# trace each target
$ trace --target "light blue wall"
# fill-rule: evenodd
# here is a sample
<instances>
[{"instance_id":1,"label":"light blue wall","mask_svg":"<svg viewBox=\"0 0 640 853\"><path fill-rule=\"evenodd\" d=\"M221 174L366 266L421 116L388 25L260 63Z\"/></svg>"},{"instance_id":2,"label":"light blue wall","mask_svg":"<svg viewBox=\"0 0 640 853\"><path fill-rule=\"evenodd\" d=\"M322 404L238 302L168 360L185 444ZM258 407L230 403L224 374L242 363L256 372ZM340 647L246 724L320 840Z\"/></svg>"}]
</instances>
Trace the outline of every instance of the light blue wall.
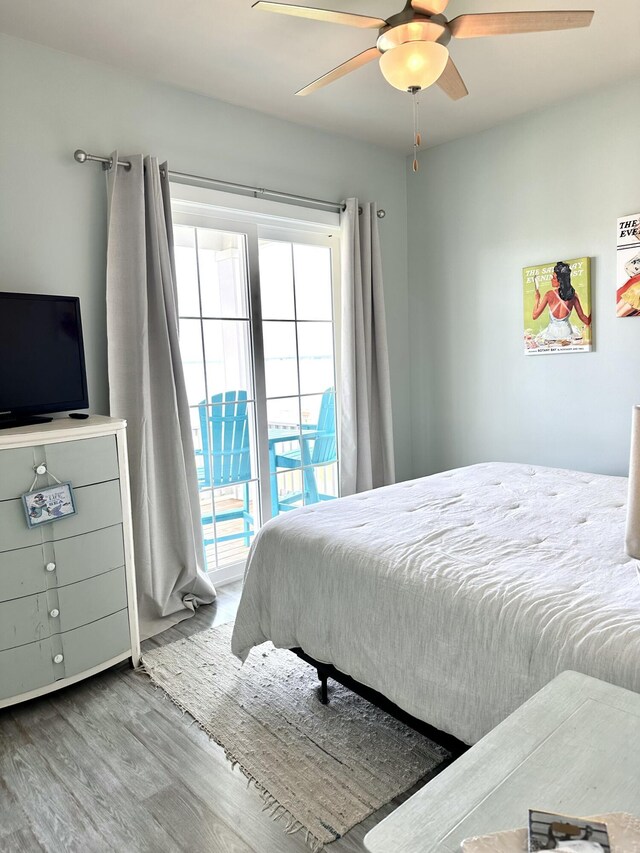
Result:
<instances>
[{"instance_id":1,"label":"light blue wall","mask_svg":"<svg viewBox=\"0 0 640 853\"><path fill-rule=\"evenodd\" d=\"M328 199L355 195L366 200L374 200L388 212L381 229L392 378L398 477L407 478L411 473L410 407L408 370L408 307L405 160L400 154L340 136L323 133L220 102L147 81L91 62L0 35L0 289L81 295L85 332L90 392L94 411L107 411L106 347L104 306L105 182L98 165L78 166L71 155L78 146L99 154L119 148L121 152L148 152L167 159L173 169Z\"/></svg>"},{"instance_id":2,"label":"light blue wall","mask_svg":"<svg viewBox=\"0 0 640 853\"><path fill-rule=\"evenodd\" d=\"M618 320L615 315L616 218L640 211L640 78L531 114L485 132L433 148L422 156L421 171L408 182L410 307L413 419L414 475L482 461L497 460L525 462L617 474L627 473L632 404L640 402L640 319ZM522 352L522 266L582 256L592 257L595 353L525 357Z\"/></svg>"},{"instance_id":3,"label":"light blue wall","mask_svg":"<svg viewBox=\"0 0 640 853\"><path fill-rule=\"evenodd\" d=\"M384 149L316 131L159 84L0 34L0 288L78 294L82 299L93 410L105 412L107 399L104 304L105 184L98 166L79 167L70 157L76 146L95 151L147 151L167 158L173 168L328 198L356 195L377 201L388 210L381 227L399 478L487 459L508 459L619 473L626 471L631 404L640 400L640 321L614 319L615 218L640 210L640 80L632 80L423 153L421 173L407 176L405 158ZM525 359L521 351L521 266L580 255L593 257L595 353ZM409 287L407 281L407 220L409 245Z\"/></svg>"}]
</instances>

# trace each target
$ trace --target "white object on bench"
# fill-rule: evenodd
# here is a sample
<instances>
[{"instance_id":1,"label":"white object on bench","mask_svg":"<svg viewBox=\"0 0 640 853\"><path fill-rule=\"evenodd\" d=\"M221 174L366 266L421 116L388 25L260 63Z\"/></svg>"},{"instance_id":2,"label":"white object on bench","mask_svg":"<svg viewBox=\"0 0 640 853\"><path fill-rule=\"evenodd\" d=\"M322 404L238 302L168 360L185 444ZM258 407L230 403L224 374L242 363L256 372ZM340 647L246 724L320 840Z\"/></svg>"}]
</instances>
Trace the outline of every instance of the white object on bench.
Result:
<instances>
[{"instance_id":1,"label":"white object on bench","mask_svg":"<svg viewBox=\"0 0 640 853\"><path fill-rule=\"evenodd\" d=\"M613 853L640 853L640 819L626 813L614 813L610 814L586 816L586 819L606 824ZM465 840L462 845L462 853L525 853L528 849L528 835L527 828L497 833Z\"/></svg>"}]
</instances>

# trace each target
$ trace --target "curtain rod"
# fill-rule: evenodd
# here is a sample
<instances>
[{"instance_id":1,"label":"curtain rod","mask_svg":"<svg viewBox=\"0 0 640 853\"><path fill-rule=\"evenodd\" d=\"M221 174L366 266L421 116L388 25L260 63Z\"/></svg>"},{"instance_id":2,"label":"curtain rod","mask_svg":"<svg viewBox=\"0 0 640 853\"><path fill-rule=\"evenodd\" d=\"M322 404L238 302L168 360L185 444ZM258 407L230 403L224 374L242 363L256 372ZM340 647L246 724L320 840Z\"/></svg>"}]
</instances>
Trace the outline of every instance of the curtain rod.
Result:
<instances>
[{"instance_id":1,"label":"curtain rod","mask_svg":"<svg viewBox=\"0 0 640 853\"><path fill-rule=\"evenodd\" d=\"M279 191L266 189L218 179L169 170L168 176L188 183L195 182L210 184L221 187L230 192L245 193L251 194L255 197L262 196L268 196L280 199L286 203L302 202L310 206L320 209L327 209L341 212L345 210L345 205L341 203L328 201ZM112 168L113 164L112 158L90 154L80 148L74 152L74 159L79 163L90 161L101 162L105 170ZM131 166L131 162L118 160L117 165L129 170ZM384 209L377 209L377 216L382 219L387 215Z\"/></svg>"}]
</instances>

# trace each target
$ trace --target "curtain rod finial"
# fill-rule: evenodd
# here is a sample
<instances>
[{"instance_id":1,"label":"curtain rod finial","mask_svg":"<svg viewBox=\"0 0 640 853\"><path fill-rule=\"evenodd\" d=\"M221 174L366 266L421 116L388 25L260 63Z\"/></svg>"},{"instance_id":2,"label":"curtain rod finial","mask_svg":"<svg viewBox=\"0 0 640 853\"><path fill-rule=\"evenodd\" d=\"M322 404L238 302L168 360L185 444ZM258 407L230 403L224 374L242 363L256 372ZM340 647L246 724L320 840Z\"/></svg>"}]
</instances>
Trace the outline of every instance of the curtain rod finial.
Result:
<instances>
[{"instance_id":1,"label":"curtain rod finial","mask_svg":"<svg viewBox=\"0 0 640 853\"><path fill-rule=\"evenodd\" d=\"M386 211L383 209L378 209L377 212L377 216L380 220L381 219L385 218L386 214Z\"/></svg>"},{"instance_id":2,"label":"curtain rod finial","mask_svg":"<svg viewBox=\"0 0 640 853\"><path fill-rule=\"evenodd\" d=\"M77 149L74 153L74 159L79 163L83 163L87 161L87 152L81 149Z\"/></svg>"}]
</instances>

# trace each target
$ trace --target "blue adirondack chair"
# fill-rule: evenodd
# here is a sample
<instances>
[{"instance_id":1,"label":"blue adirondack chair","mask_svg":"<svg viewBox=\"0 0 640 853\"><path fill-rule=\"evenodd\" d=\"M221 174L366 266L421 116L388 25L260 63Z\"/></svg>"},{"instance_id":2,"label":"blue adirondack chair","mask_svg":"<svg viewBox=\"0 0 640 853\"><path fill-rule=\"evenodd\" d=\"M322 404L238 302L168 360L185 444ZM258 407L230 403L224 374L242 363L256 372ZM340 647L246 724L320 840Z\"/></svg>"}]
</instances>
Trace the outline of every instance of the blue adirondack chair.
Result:
<instances>
[{"instance_id":1,"label":"blue adirondack chair","mask_svg":"<svg viewBox=\"0 0 640 853\"><path fill-rule=\"evenodd\" d=\"M244 484L244 496L242 508L215 513L216 516L202 516L203 527L212 524L215 517L216 523L238 519L243 519L243 532L217 536L215 541L220 542L238 539L243 539L246 546L250 545L250 537L253 531L254 520L249 511L249 486L247 482L251 477L249 430L247 410L247 391L239 390L212 395L210 409L204 400L199 406L199 412L202 440L202 451L196 451L198 466L199 488L215 488L227 485ZM205 546L213 543L215 539L205 538Z\"/></svg>"},{"instance_id":2,"label":"blue adirondack chair","mask_svg":"<svg viewBox=\"0 0 640 853\"><path fill-rule=\"evenodd\" d=\"M336 450L335 397L334 388L329 388L323 393L317 424L303 424L299 446L290 452L277 454L273 445L270 454L270 467L272 475L272 514L275 515L282 510L295 509L302 499L307 504L336 498L335 496L318 493L313 466L303 468L304 495L298 492L279 500L274 474L279 469L298 469L301 465L312 466L335 461L337 457ZM313 434L305 438L305 431Z\"/></svg>"}]
</instances>

